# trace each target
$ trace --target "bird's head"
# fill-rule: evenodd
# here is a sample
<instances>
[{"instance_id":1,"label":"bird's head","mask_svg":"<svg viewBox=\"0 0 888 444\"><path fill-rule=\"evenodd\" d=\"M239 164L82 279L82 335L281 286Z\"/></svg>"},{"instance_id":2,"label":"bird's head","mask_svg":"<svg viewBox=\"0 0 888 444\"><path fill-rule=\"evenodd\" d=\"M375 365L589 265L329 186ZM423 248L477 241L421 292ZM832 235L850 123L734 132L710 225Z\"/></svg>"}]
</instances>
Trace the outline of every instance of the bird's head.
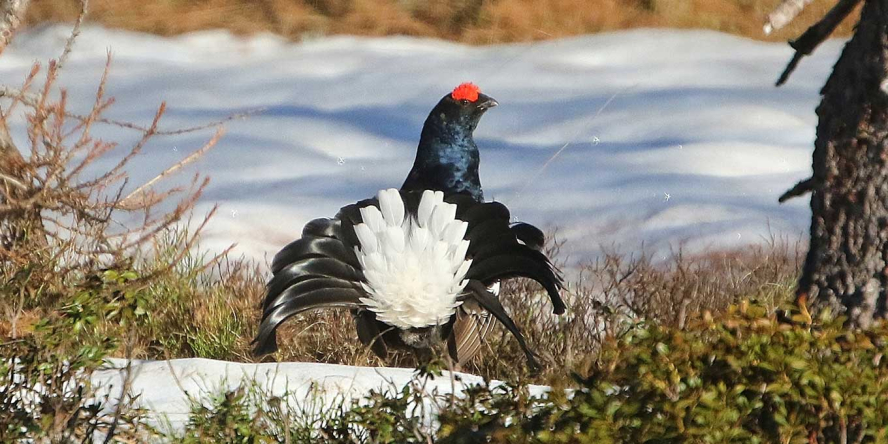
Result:
<instances>
[{"instance_id":1,"label":"bird's head","mask_svg":"<svg viewBox=\"0 0 888 444\"><path fill-rule=\"evenodd\" d=\"M413 168L402 186L403 190L434 190L449 193L470 193L479 202L483 200L479 172L480 154L473 135L481 117L487 110L497 105L496 100L480 92L478 87L471 83L463 83L441 99L429 114L424 124L418 146Z\"/></svg>"},{"instance_id":2,"label":"bird's head","mask_svg":"<svg viewBox=\"0 0 888 444\"><path fill-rule=\"evenodd\" d=\"M475 84L467 82L459 85L453 91L442 98L429 117L437 120L445 126L463 128L472 131L476 128L481 117L487 110L498 105L495 99L480 92L479 88Z\"/></svg>"}]
</instances>

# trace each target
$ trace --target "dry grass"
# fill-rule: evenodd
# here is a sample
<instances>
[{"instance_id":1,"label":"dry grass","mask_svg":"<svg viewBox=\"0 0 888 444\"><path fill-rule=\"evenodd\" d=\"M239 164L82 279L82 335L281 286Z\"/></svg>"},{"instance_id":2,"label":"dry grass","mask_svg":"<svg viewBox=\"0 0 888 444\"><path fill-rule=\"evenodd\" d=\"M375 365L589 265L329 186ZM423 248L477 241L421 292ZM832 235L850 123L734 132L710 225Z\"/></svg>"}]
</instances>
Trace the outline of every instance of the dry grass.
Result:
<instances>
[{"instance_id":1,"label":"dry grass","mask_svg":"<svg viewBox=\"0 0 888 444\"><path fill-rule=\"evenodd\" d=\"M755 300L772 308L791 300L805 251L801 243L773 240L769 244L752 246L736 250L693 255L676 252L667 263L655 264L649 255L631 256L608 254L603 259L584 265L577 280L569 282L566 298L569 310L562 317L551 314L551 304L535 283L527 281L511 281L503 290L503 303L536 351L542 356L546 369L534 380L551 382L565 378L568 372L586 368L604 341L619 334L632 324L640 322L653 322L672 327L684 328L685 321L707 311L718 313L744 299ZM500 328L487 345L485 352L471 362L466 370L486 377L511 379L519 376L523 369L523 353L504 329ZM556 245L551 252L558 258Z\"/></svg>"},{"instance_id":2,"label":"dry grass","mask_svg":"<svg viewBox=\"0 0 888 444\"><path fill-rule=\"evenodd\" d=\"M706 311L717 313L743 299L752 299L771 307L790 301L804 250L798 243L779 242L732 251L693 256L675 254L667 264L653 264L649 256L631 257L612 255L584 266L580 278L569 282L566 298L570 309L564 316L553 316L549 299L533 281L513 281L503 287L503 303L541 358L545 369L530 380L537 382L565 381L569 370L582 371L594 359L601 344L637 322L653 322L681 328L685 320ZM207 269L202 259L188 256L173 273L155 281L145 290L151 303L148 316L129 327L132 341L128 351L118 350L117 356L154 359L201 357L253 363L249 342L255 335L267 276L259 266L226 259ZM347 310L324 310L293 317L281 327L278 338L280 349L273 359L283 362L322 362L348 365L414 367L421 364L413 354L398 352L383 361L359 343L351 316ZM498 326L479 355L462 370L489 378L513 380L527 378L525 357L512 336ZM97 328L98 337L119 332L119 326L111 320ZM19 319L36 321L43 309L25 310Z\"/></svg>"},{"instance_id":3,"label":"dry grass","mask_svg":"<svg viewBox=\"0 0 888 444\"><path fill-rule=\"evenodd\" d=\"M779 41L796 37L835 3L828 0L815 0L794 23L770 36L765 36L761 30L765 17L780 0L436 0L175 0L153 1L131 0L93 0L90 5L90 21L118 28L168 35L213 28L225 28L239 34L268 31L296 40L314 35L351 34L379 36L397 34L434 37L476 44L539 40L605 31L643 27L697 28L712 29L759 39ZM35 0L28 12L28 23L33 24L49 21L71 21L79 14L79 2L71 0ZM855 19L839 27L838 35L849 35Z\"/></svg>"},{"instance_id":4,"label":"dry grass","mask_svg":"<svg viewBox=\"0 0 888 444\"><path fill-rule=\"evenodd\" d=\"M790 301L805 250L800 243L773 241L769 244L730 251L691 256L676 252L666 264L653 264L649 256L629 257L612 254L599 261L585 265L579 278L569 283L566 297L570 310L563 316L553 316L548 298L534 282L513 280L503 288L503 302L536 351L543 357L545 368L533 381L549 381L566 378L568 371L584 369L594 357L601 343L637 322L653 322L682 328L685 320L707 311L718 313L742 299L752 299L771 308ZM159 305L153 322L159 324L143 333L143 343L153 339L164 347L148 350L144 357L182 357L199 356L252 362L248 342L257 328L265 278L258 268L241 263L227 263L212 274L222 277L214 282L207 281L187 283L178 290L179 300L170 305L168 297L158 297ZM350 313L346 310L324 310L293 317L280 328L278 361L339 363L349 365L414 367L420 363L412 354L397 353L382 361L359 343ZM465 371L496 379L513 379L527 377L524 354L505 329L499 328L489 339L484 351L465 367ZM558 245L549 252L558 257ZM212 345L201 348L194 344Z\"/></svg>"}]
</instances>

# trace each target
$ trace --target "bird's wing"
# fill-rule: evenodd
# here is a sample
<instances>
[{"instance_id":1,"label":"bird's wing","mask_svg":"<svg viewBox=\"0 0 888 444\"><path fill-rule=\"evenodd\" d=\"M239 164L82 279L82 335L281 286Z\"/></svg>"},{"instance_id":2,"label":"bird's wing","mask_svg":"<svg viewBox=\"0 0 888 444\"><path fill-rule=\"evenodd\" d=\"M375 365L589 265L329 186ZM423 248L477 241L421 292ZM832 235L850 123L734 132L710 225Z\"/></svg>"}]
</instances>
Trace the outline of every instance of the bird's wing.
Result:
<instances>
[{"instance_id":1,"label":"bird's wing","mask_svg":"<svg viewBox=\"0 0 888 444\"><path fill-rule=\"evenodd\" d=\"M525 223L516 223L510 227L512 231L518 239L520 241L525 245L534 250L541 251L545 243L545 234L535 226Z\"/></svg>"},{"instance_id":2,"label":"bird's wing","mask_svg":"<svg viewBox=\"0 0 888 444\"><path fill-rule=\"evenodd\" d=\"M563 279L544 253L540 251L544 243L544 236L540 230L528 224L510 224L510 211L502 204L496 202L480 203L464 195L454 195L444 199L457 205L457 218L468 223L466 238L470 242L467 254L473 261L465 277L477 283L466 289L468 296L456 313L452 331L448 339L448 347L451 355L461 366L480 350L484 338L493 328L495 319L504 324L520 342L533 367L535 363L532 354L523 343L524 339L499 302L497 295L486 290L482 293L477 285L489 286L502 280L517 277L532 278L546 289L554 305L554 312L558 314L565 312L565 306L560 294Z\"/></svg>"},{"instance_id":3,"label":"bird's wing","mask_svg":"<svg viewBox=\"0 0 888 444\"><path fill-rule=\"evenodd\" d=\"M520 277L528 278L537 282L545 288L553 304L555 314L562 314L566 308L560 294L563 284L562 278L545 254L536 248L542 233L533 226L526 224L510 225L510 212L503 204L495 202L471 204L465 205L463 211L457 213L457 217L469 224L466 237L470 242L468 253L473 261L466 276L467 279L474 279L489 285L498 280Z\"/></svg>"},{"instance_id":4,"label":"bird's wing","mask_svg":"<svg viewBox=\"0 0 888 444\"><path fill-rule=\"evenodd\" d=\"M478 304L476 300L468 299L457 310L451 334L448 339L453 345L448 344L451 351L451 356L461 367L465 364L480 351L485 339L495 327L495 318ZM499 281L487 289L495 296L499 295Z\"/></svg>"}]
</instances>

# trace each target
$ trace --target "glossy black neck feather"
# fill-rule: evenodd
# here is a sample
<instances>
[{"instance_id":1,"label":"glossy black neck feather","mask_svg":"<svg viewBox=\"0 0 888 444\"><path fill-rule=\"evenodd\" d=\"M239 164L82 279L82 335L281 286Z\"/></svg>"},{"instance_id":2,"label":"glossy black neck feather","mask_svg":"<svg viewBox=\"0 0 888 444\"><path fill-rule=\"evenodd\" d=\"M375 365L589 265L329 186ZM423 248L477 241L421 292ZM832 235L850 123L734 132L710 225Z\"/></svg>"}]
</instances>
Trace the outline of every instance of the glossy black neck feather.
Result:
<instances>
[{"instance_id":1,"label":"glossy black neck feather","mask_svg":"<svg viewBox=\"0 0 888 444\"><path fill-rule=\"evenodd\" d=\"M473 139L473 132L480 118L480 113L461 113L445 98L432 111L424 124L413 167L402 187L403 190L421 190L428 189L450 193L468 193L477 201L484 201L479 175L479 150Z\"/></svg>"}]
</instances>

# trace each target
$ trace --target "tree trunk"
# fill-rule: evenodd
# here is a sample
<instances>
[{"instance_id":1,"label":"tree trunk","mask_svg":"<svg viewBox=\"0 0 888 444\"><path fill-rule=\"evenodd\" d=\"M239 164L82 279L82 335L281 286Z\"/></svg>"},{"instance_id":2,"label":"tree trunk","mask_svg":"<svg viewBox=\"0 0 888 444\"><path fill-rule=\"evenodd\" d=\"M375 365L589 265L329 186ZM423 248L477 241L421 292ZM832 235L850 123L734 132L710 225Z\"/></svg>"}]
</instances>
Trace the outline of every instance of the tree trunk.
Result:
<instances>
[{"instance_id":1,"label":"tree trunk","mask_svg":"<svg viewBox=\"0 0 888 444\"><path fill-rule=\"evenodd\" d=\"M886 290L888 286L888 64L888 0L866 0L856 32L845 48L823 90L821 103L817 110L819 120L813 156L813 173L811 207L810 247L799 284L798 294L801 301L809 301L814 308L830 307L834 313L846 313L851 326L867 327L874 319L887 317Z\"/></svg>"}]
</instances>

